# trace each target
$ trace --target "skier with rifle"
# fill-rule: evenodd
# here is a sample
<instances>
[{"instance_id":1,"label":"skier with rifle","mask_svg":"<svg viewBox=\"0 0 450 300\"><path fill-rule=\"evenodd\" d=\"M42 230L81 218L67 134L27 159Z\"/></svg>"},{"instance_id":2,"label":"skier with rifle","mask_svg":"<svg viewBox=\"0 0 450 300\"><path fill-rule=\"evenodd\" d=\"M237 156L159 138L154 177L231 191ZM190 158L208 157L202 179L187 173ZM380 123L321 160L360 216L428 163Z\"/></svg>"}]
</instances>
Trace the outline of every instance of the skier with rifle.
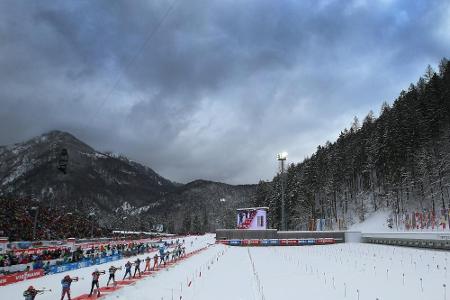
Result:
<instances>
[{"instance_id":1,"label":"skier with rifle","mask_svg":"<svg viewBox=\"0 0 450 300\"><path fill-rule=\"evenodd\" d=\"M165 266L165 248L163 244L162 243L159 247L159 254L160 260L159 265L161 265L161 263L164 263Z\"/></svg>"},{"instance_id":2,"label":"skier with rifle","mask_svg":"<svg viewBox=\"0 0 450 300\"><path fill-rule=\"evenodd\" d=\"M125 265L125 274L123 278L124 279L126 278L127 274L129 275L129 279L131 279L131 271L132 265L130 261L128 261Z\"/></svg>"},{"instance_id":3,"label":"skier with rifle","mask_svg":"<svg viewBox=\"0 0 450 300\"><path fill-rule=\"evenodd\" d=\"M27 300L34 300L38 294L42 294L46 291L50 291L52 290L47 290L43 289L39 290L35 289L33 286L29 286L28 289L23 292L24 299Z\"/></svg>"},{"instance_id":4,"label":"skier with rifle","mask_svg":"<svg viewBox=\"0 0 450 300\"><path fill-rule=\"evenodd\" d=\"M167 261L169 264L170 253L172 252L168 251L165 253L164 264L165 267Z\"/></svg>"},{"instance_id":5,"label":"skier with rifle","mask_svg":"<svg viewBox=\"0 0 450 300\"><path fill-rule=\"evenodd\" d=\"M78 277L74 277L72 278L68 275L66 275L61 281L62 289L61 300L63 300L66 294L67 294L69 300L71 300L70 290L71 284L74 281L78 281L79 279Z\"/></svg>"},{"instance_id":6,"label":"skier with rifle","mask_svg":"<svg viewBox=\"0 0 450 300\"><path fill-rule=\"evenodd\" d=\"M92 281L91 290L89 296L89 297L92 296L93 290L94 292L94 287L97 287L97 295L99 298L100 294L99 285L99 281L100 275L105 274L105 272L104 270L100 271L98 269L94 269L96 270L92 273Z\"/></svg>"},{"instance_id":7,"label":"skier with rifle","mask_svg":"<svg viewBox=\"0 0 450 300\"><path fill-rule=\"evenodd\" d=\"M158 265L158 255L156 252L153 258L154 259L153 270L156 270Z\"/></svg>"},{"instance_id":8,"label":"skier with rifle","mask_svg":"<svg viewBox=\"0 0 450 300\"><path fill-rule=\"evenodd\" d=\"M137 271L138 273L140 278L141 275L140 266L141 261L138 257L134 263L135 267L133 278L135 278Z\"/></svg>"},{"instance_id":9,"label":"skier with rifle","mask_svg":"<svg viewBox=\"0 0 450 300\"><path fill-rule=\"evenodd\" d=\"M149 271L150 271L150 265L151 259L148 255L145 259L145 264L146 262L144 272Z\"/></svg>"},{"instance_id":10,"label":"skier with rifle","mask_svg":"<svg viewBox=\"0 0 450 300\"><path fill-rule=\"evenodd\" d=\"M109 278L107 282L107 286L109 286L110 280L112 279L114 287L116 285L115 276L115 272L118 270L122 270L122 267L118 267L112 266L109 268Z\"/></svg>"}]
</instances>

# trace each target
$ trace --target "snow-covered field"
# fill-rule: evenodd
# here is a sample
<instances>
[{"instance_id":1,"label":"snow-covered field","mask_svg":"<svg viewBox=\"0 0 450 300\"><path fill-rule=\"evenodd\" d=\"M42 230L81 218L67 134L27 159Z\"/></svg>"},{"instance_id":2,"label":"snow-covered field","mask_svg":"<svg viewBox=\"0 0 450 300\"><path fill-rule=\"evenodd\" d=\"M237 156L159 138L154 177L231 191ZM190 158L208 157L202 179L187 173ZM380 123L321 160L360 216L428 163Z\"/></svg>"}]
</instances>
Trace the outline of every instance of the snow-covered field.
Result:
<instances>
[{"instance_id":1,"label":"snow-covered field","mask_svg":"<svg viewBox=\"0 0 450 300\"><path fill-rule=\"evenodd\" d=\"M378 245L350 243L344 244L291 247L232 247L217 244L171 267L139 281L133 286L129 286L109 295L104 299L143 299L154 300L169 299L200 300L221 299L225 300L254 299L327 299L362 299L381 300L450 299L447 295L448 276L447 272L449 256L448 252ZM52 288L54 292L44 294L36 299L58 299L60 291L60 279L67 273L63 273L0 288L0 299L21 299L22 291L30 284ZM84 276L85 280L73 284L72 294L75 296L90 291L90 274L94 268L89 268L69 273L74 276ZM188 249L198 249L214 241L213 236L209 235L204 237L190 238L187 242ZM104 275L100 285L105 285L108 278ZM193 246L189 247L192 239Z\"/></svg>"},{"instance_id":2,"label":"snow-covered field","mask_svg":"<svg viewBox=\"0 0 450 300\"><path fill-rule=\"evenodd\" d=\"M105 264L89 267L67 272L46 276L30 280L23 281L10 285L0 287L0 300L9 299L7 300L23 299L22 293L31 285L38 289L44 288L53 290L36 297L36 300L51 300L60 299L61 295L61 286L60 281L65 275L76 276L84 278L78 282L72 282L71 291L72 298L84 294L89 293L91 284L91 273L96 269L107 271L110 265L121 266L123 267L128 260L132 261L136 260L136 256ZM206 246L215 242L213 234L199 237L193 236L185 238L186 253L188 253ZM107 274L100 277L100 287L106 286L108 276ZM118 270L116 273L116 280L121 280L125 272L124 270ZM137 256L142 260L148 256L153 257L154 253ZM141 265L141 270L145 268L145 263ZM168 271L162 270L160 273ZM147 279L151 281L152 277ZM183 260L180 264L184 264ZM134 266L132 270L134 273ZM160 298L153 298L159 300ZM149 299L147 296L145 299ZM125 288L129 289L130 287Z\"/></svg>"},{"instance_id":3,"label":"snow-covered field","mask_svg":"<svg viewBox=\"0 0 450 300\"><path fill-rule=\"evenodd\" d=\"M290 299L299 299L305 297L309 299L377 299L381 300L416 299L444 299L444 289L443 284L447 284L448 253L428 250L421 250L388 246L364 244L338 244L334 245L303 247L253 248L249 250L254 262L261 285L263 289L264 299Z\"/></svg>"},{"instance_id":4,"label":"snow-covered field","mask_svg":"<svg viewBox=\"0 0 450 300\"><path fill-rule=\"evenodd\" d=\"M146 280L129 289L124 289L112 295L108 299L179 299L181 294L184 299L206 300L215 299L232 300L245 299L324 299L359 299L369 299L373 300L424 299L445 299L443 284L447 284L448 252L365 244L337 244L335 245L295 247L234 247L219 245L212 247L179 266L154 278ZM188 288L185 282L193 279L192 285ZM213 265L209 264L214 257L218 258ZM202 270L202 277L198 275Z\"/></svg>"}]
</instances>

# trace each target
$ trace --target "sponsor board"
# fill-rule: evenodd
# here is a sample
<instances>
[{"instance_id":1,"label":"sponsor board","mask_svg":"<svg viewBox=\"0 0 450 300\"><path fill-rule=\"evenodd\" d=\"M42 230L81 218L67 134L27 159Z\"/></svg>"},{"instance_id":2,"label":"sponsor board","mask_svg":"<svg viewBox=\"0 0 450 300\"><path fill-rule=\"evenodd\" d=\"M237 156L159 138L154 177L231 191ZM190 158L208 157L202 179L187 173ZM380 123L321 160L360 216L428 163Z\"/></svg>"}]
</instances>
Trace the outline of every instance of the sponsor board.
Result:
<instances>
[{"instance_id":1,"label":"sponsor board","mask_svg":"<svg viewBox=\"0 0 450 300\"><path fill-rule=\"evenodd\" d=\"M40 277L44 275L44 271L41 269L39 270L35 270L27 272L22 272L9 275L1 276L0 277L0 286L4 286L7 285L21 281Z\"/></svg>"},{"instance_id":2,"label":"sponsor board","mask_svg":"<svg viewBox=\"0 0 450 300\"><path fill-rule=\"evenodd\" d=\"M118 260L122 257L119 255L113 255L115 256L110 256L96 259L92 260L86 260L79 262L71 263L60 265L55 265L50 267L48 274L54 274L69 271L87 267L94 265L104 264L105 263Z\"/></svg>"}]
</instances>

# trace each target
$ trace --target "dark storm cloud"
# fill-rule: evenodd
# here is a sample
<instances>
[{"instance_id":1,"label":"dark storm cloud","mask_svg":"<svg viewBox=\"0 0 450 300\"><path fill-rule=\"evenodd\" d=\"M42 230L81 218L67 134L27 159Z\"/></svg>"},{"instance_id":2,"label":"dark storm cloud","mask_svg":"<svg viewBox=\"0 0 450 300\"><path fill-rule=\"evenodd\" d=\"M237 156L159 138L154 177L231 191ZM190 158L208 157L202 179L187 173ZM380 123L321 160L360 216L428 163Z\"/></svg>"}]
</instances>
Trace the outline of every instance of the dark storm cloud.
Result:
<instances>
[{"instance_id":1,"label":"dark storm cloud","mask_svg":"<svg viewBox=\"0 0 450 300\"><path fill-rule=\"evenodd\" d=\"M292 161L299 161L313 152L317 145L336 138L340 130L347 126L355 115L361 118L371 109L377 112L383 100L391 101L421 75L427 64L436 65L442 57L448 56L450 47L450 6L444 1L144 1L35 1L6 1L0 1L0 145L17 142L52 129L68 130L98 149L123 153L150 166L166 177L182 182L202 178L237 183L257 182L260 178L269 179L276 170L274 156L278 151L287 150Z\"/></svg>"}]
</instances>

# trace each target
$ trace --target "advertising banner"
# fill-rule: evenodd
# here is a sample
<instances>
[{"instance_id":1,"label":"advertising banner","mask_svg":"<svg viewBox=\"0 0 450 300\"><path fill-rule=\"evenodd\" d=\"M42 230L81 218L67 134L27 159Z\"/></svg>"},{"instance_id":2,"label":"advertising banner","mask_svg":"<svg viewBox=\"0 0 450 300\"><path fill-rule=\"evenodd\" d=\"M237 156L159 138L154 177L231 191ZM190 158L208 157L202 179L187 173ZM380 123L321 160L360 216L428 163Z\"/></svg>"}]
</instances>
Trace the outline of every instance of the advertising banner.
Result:
<instances>
[{"instance_id":1,"label":"advertising banner","mask_svg":"<svg viewBox=\"0 0 450 300\"><path fill-rule=\"evenodd\" d=\"M64 264L62 265L55 265L50 267L49 274L54 274L69 271L87 267L94 265L104 264L105 263L118 260L122 257L119 255L115 255L92 260L86 260L78 262Z\"/></svg>"},{"instance_id":2,"label":"advertising banner","mask_svg":"<svg viewBox=\"0 0 450 300\"><path fill-rule=\"evenodd\" d=\"M60 249L65 249L68 247L42 247L40 248L19 249L14 249L13 251L15 255L24 254L40 254L44 252L45 251L54 251Z\"/></svg>"},{"instance_id":3,"label":"advertising banner","mask_svg":"<svg viewBox=\"0 0 450 300\"><path fill-rule=\"evenodd\" d=\"M241 240L230 240L229 243L231 245L238 246L236 245L241 245Z\"/></svg>"},{"instance_id":4,"label":"advertising banner","mask_svg":"<svg viewBox=\"0 0 450 300\"><path fill-rule=\"evenodd\" d=\"M21 272L9 275L1 276L0 277L0 286L4 286L7 285L21 281L40 277L44 275L44 271L42 269L40 270L35 270L27 272Z\"/></svg>"}]
</instances>

